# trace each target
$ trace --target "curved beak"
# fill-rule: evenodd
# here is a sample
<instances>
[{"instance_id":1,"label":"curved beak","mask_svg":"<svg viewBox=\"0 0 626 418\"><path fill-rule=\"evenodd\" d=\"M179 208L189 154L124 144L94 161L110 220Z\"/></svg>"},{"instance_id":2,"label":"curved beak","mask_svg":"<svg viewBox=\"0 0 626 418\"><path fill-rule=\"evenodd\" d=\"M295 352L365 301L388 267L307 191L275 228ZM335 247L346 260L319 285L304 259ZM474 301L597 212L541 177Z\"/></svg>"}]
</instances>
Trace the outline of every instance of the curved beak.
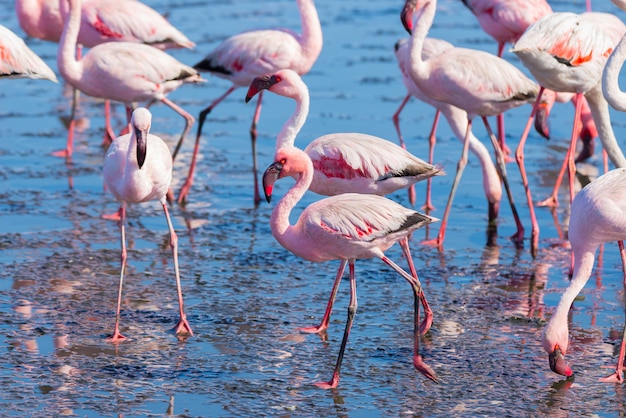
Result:
<instances>
[{"instance_id":1,"label":"curved beak","mask_svg":"<svg viewBox=\"0 0 626 418\"><path fill-rule=\"evenodd\" d=\"M136 138L137 156L137 162L140 169L141 169L144 163L146 158L147 148L148 130L142 130L134 127L134 133Z\"/></svg>"},{"instance_id":2,"label":"curved beak","mask_svg":"<svg viewBox=\"0 0 626 418\"><path fill-rule=\"evenodd\" d=\"M267 202L270 203L271 199L273 188L274 183L279 179L283 166L282 162L274 162L265 170L262 181L264 191Z\"/></svg>"},{"instance_id":3,"label":"curved beak","mask_svg":"<svg viewBox=\"0 0 626 418\"><path fill-rule=\"evenodd\" d=\"M545 138L549 140L550 138L550 130L548 121L549 113L548 107L546 103L540 103L537 109L535 117L535 128L538 133Z\"/></svg>"},{"instance_id":4,"label":"curved beak","mask_svg":"<svg viewBox=\"0 0 626 418\"><path fill-rule=\"evenodd\" d=\"M263 90L269 89L275 84L279 81L274 75L264 75L255 78L252 82L250 86L246 95L245 102L247 103L258 93Z\"/></svg>"},{"instance_id":5,"label":"curved beak","mask_svg":"<svg viewBox=\"0 0 626 418\"><path fill-rule=\"evenodd\" d=\"M413 18L416 4L416 0L407 0L401 12L400 17L403 26L407 32L411 35L413 28Z\"/></svg>"},{"instance_id":6,"label":"curved beak","mask_svg":"<svg viewBox=\"0 0 626 418\"><path fill-rule=\"evenodd\" d=\"M549 352L549 362L551 370L558 374L568 377L572 376L573 372L570 367L566 363L564 355L561 350L558 344L550 354Z\"/></svg>"}]
</instances>

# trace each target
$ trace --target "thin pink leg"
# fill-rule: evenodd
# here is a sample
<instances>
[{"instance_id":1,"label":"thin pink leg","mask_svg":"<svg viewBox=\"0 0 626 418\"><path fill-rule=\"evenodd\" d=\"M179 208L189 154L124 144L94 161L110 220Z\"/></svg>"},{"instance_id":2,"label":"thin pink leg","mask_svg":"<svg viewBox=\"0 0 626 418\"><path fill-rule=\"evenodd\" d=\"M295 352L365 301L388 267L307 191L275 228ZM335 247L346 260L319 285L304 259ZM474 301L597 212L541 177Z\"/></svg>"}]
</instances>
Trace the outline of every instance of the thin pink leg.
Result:
<instances>
[{"instance_id":1,"label":"thin pink leg","mask_svg":"<svg viewBox=\"0 0 626 418\"><path fill-rule=\"evenodd\" d=\"M173 227L167 206L165 201L161 202L168 226L170 237L170 247L172 251L177 289L177 294L178 298L180 319L174 330L176 334L188 334L194 336L186 317L184 310L184 304L180 276L178 258L178 240L177 235Z\"/></svg>"},{"instance_id":2,"label":"thin pink leg","mask_svg":"<svg viewBox=\"0 0 626 418\"><path fill-rule=\"evenodd\" d=\"M434 159L434 149L436 142L436 132L441 112L437 110L434 118L432 127L429 136L429 162L432 166ZM421 210L428 211L433 211L435 208L432 202L431 196L432 184L432 176L427 179L426 200ZM413 191L413 200L410 204L414 205L415 197L414 185L412 185Z\"/></svg>"},{"instance_id":3,"label":"thin pink leg","mask_svg":"<svg viewBox=\"0 0 626 418\"><path fill-rule=\"evenodd\" d=\"M348 312L346 325L340 349L333 374L331 380L327 382L320 382L314 384L323 389L327 389L336 388L338 384L340 375L340 370L345 350L358 304L357 302L356 285L354 266L354 261L353 259L349 261L350 297L350 302L348 308Z\"/></svg>"},{"instance_id":4,"label":"thin pink leg","mask_svg":"<svg viewBox=\"0 0 626 418\"><path fill-rule=\"evenodd\" d=\"M258 99L250 131L252 152L253 164L254 188L254 204L257 205L261 202L261 197L259 192L258 177L257 155L256 151L257 129L257 124L260 116L263 93L261 90L258 94Z\"/></svg>"},{"instance_id":5,"label":"thin pink leg","mask_svg":"<svg viewBox=\"0 0 626 418\"><path fill-rule=\"evenodd\" d=\"M420 283L419 290L414 289L419 296L421 303L424 308L425 318L419 326L419 335L425 335L429 331L432 325L433 321L433 312L428 303ZM399 243L407 260L411 274L417 281L419 284L419 279L412 258L409 247L408 239L400 239Z\"/></svg>"},{"instance_id":6,"label":"thin pink leg","mask_svg":"<svg viewBox=\"0 0 626 418\"><path fill-rule=\"evenodd\" d=\"M126 202L122 201L119 210L119 215L120 219L119 223L121 234L121 264L117 304L115 326L112 336L108 337L106 341L117 343L127 339L120 332L119 328L121 305L124 274L127 257L127 253L125 235Z\"/></svg>"},{"instance_id":7,"label":"thin pink leg","mask_svg":"<svg viewBox=\"0 0 626 418\"><path fill-rule=\"evenodd\" d=\"M305 333L320 333L325 331L328 327L332 310L336 297L340 283L342 279L345 268L348 261L346 260L342 260L335 279L331 293L323 318L321 322L318 326L305 327L298 329Z\"/></svg>"},{"instance_id":8,"label":"thin pink leg","mask_svg":"<svg viewBox=\"0 0 626 418\"><path fill-rule=\"evenodd\" d=\"M444 239L448 220L453 200L461 178L468 161L469 139L469 133L471 130L472 121L468 119L468 123L464 140L461 156L457 164L457 168L446 206L437 237L433 239L422 241L422 244L436 247L442 249Z\"/></svg>"},{"instance_id":9,"label":"thin pink leg","mask_svg":"<svg viewBox=\"0 0 626 418\"><path fill-rule=\"evenodd\" d=\"M108 147L116 137L116 136L112 127L111 120L111 104L110 100L104 100L105 114L105 133L102 145Z\"/></svg>"},{"instance_id":10,"label":"thin pink leg","mask_svg":"<svg viewBox=\"0 0 626 418\"><path fill-rule=\"evenodd\" d=\"M614 373L607 377L599 379L601 382L610 383L623 383L624 381L623 371L624 367L624 358L626 354L626 322L623 331L622 342L621 342L617 365ZM623 283L626 291L626 252L624 248L624 243L620 240L618 243L624 274Z\"/></svg>"},{"instance_id":11,"label":"thin pink leg","mask_svg":"<svg viewBox=\"0 0 626 418\"><path fill-rule=\"evenodd\" d=\"M410 98L411 98L411 94L407 94L401 103L399 107L395 113L393 114L392 119L393 122L398 135L400 145L402 148L406 149L405 143L402 135L399 123L399 118L400 114Z\"/></svg>"},{"instance_id":12,"label":"thin pink leg","mask_svg":"<svg viewBox=\"0 0 626 418\"><path fill-rule=\"evenodd\" d=\"M73 152L73 146L74 134L76 122L75 120L77 104L79 99L79 90L74 88L73 91L71 110L69 122L68 127L68 131L65 149L53 152L52 155L57 157L64 158L69 162L71 159Z\"/></svg>"},{"instance_id":13,"label":"thin pink leg","mask_svg":"<svg viewBox=\"0 0 626 418\"><path fill-rule=\"evenodd\" d=\"M199 122L196 140L187 178L181 189L177 200L179 204L185 202L193 182L193 178L199 146L202 128L208 114L222 101L235 90L235 86L231 86L225 93L213 102L206 108L200 112L198 120ZM173 159L175 159L182 141L179 142L173 153Z\"/></svg>"}]
</instances>

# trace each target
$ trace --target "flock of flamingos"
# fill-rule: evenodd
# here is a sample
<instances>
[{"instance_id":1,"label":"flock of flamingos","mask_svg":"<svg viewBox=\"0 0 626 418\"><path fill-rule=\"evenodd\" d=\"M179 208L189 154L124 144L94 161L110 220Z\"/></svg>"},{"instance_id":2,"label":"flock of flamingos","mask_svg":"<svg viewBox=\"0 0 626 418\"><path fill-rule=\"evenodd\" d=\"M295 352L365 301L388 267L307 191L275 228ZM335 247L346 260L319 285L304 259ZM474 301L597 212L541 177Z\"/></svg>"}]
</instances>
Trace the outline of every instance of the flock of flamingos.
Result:
<instances>
[{"instance_id":1,"label":"flock of flamingos","mask_svg":"<svg viewBox=\"0 0 626 418\"><path fill-rule=\"evenodd\" d=\"M341 364L357 306L355 259L379 258L410 283L414 297L414 367L436 383L439 378L419 354L420 337L428 331L434 319L411 257L408 239L414 230L438 220L382 196L407 187L412 205L415 201L414 183L444 173L431 162L417 158L398 145L371 135L351 133L328 134L314 140L302 151L293 144L309 113L309 92L301 77L311 69L322 49L322 29L313 0L295 0L301 16L301 34L281 29L254 30L229 37L192 68L164 53L166 48L191 48L195 44L151 8L136 1L82 0L16 0L15 5L21 27L28 36L59 43L57 62L59 74L75 91L66 147L54 155L72 158L74 114L78 92L105 100L105 140L111 143L104 159L103 175L108 189L121 202L119 212L106 216L119 221L122 236L121 267L115 329L109 340L115 344L124 340L119 324L126 256L125 230L126 204L159 200L167 220L177 283L180 317L175 333L194 335L185 315L178 263L177 237L167 208L171 201L185 202L189 198L203 124L210 111L238 87L248 88L246 102L258 97L251 132L255 204L260 201L255 148L256 130L264 90L293 99L297 108L277 136L274 161L262 175L262 191L270 202L274 183L285 176L297 180L275 206L270 221L274 238L292 253L312 262L341 260L323 319L318 326L303 328L302 332L319 333L327 329L334 301L345 267L349 265L350 299L346 326L332 379L316 384L324 389L338 386ZM462 0L498 44L498 55L460 47L427 36L436 14L437 0L406 0L399 19L411 36L396 45L396 54L408 94L393 118L402 144L398 115L411 95L437 108L430 144L441 112L464 145L439 231L431 245L442 246L452 201L471 150L481 161L490 222L497 220L503 184L518 227L512 240L521 247L525 232L514 205L506 173L506 160L514 158L520 169L532 220L531 253L536 254L539 232L524 165L524 143L534 121L541 134L549 135L546 119L554 101L573 101L576 109L570 145L559 178L569 173L571 208L569 235L572 251L572 279L542 335L551 370L566 377L574 374L564 359L568 349L568 309L591 275L597 248L603 242L618 241L625 267L626 257L622 241L626 236L626 160L612 131L608 105L626 112L626 95L619 90L618 78L626 53L626 25L610 13L554 13L546 0ZM187 179L176 197L171 190L172 162L196 119L165 96L184 84L202 82L201 71L232 81L232 86L200 113L196 141ZM0 25L0 73L6 77L28 77L57 81L55 73L12 32ZM161 101L185 118L185 126L173 153L160 137L150 134L151 114L147 108L133 108L134 102L149 103ZM614 169L607 172L574 196L574 161L589 157L589 140L597 135ZM528 103L534 104L522 138L513 154L504 142L503 111ZM126 132L117 137L110 126L108 100L126 104L129 125ZM295 224L289 222L290 213L308 189L329 196L306 207ZM477 116L485 122L495 154L496 165L485 147L472 133L472 124ZM500 57L507 42L533 76L534 80ZM398 242L409 264L408 272L385 256L385 251ZM622 383L626 342L626 327L615 372L602 381ZM486 117L498 116L497 137L493 132ZM581 154L574 156L578 137L584 142ZM557 183L553 197L540 204L556 204ZM429 187L424 208L431 207ZM626 1L612 0L625 11Z\"/></svg>"}]
</instances>

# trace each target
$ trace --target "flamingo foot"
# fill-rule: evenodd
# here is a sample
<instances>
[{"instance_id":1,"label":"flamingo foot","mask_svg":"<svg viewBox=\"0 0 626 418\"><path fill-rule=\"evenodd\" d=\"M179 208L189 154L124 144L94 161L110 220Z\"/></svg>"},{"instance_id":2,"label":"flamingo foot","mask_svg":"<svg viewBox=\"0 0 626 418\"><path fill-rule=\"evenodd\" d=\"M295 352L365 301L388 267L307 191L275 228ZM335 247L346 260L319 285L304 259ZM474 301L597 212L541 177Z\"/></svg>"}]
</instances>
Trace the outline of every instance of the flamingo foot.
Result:
<instances>
[{"instance_id":1,"label":"flamingo foot","mask_svg":"<svg viewBox=\"0 0 626 418\"><path fill-rule=\"evenodd\" d=\"M614 373L609 376L602 378L599 379L599 382L606 383L622 383L624 382L623 373L622 371L615 371Z\"/></svg>"},{"instance_id":2,"label":"flamingo foot","mask_svg":"<svg viewBox=\"0 0 626 418\"><path fill-rule=\"evenodd\" d=\"M432 369L432 368L425 363L420 354L414 355L413 360L414 367L423 375L436 383L440 383L438 378L436 374Z\"/></svg>"},{"instance_id":3,"label":"flamingo foot","mask_svg":"<svg viewBox=\"0 0 626 418\"><path fill-rule=\"evenodd\" d=\"M121 221L121 217L119 213L120 212L114 212L116 213L106 214L102 215L102 218L107 220L116 221Z\"/></svg>"},{"instance_id":4,"label":"flamingo foot","mask_svg":"<svg viewBox=\"0 0 626 418\"><path fill-rule=\"evenodd\" d=\"M316 326L302 327L298 329L300 332L313 334L314 333L318 333L318 334L326 331L328 327L329 326L320 324L319 326Z\"/></svg>"},{"instance_id":5,"label":"flamingo foot","mask_svg":"<svg viewBox=\"0 0 626 418\"><path fill-rule=\"evenodd\" d=\"M421 210L428 214L435 210L435 207L429 202L421 206Z\"/></svg>"},{"instance_id":6,"label":"flamingo foot","mask_svg":"<svg viewBox=\"0 0 626 418\"><path fill-rule=\"evenodd\" d=\"M106 341L109 342L114 343L118 343L123 341L127 339L126 337L121 334L117 329L112 336L106 338Z\"/></svg>"},{"instance_id":7,"label":"flamingo foot","mask_svg":"<svg viewBox=\"0 0 626 418\"><path fill-rule=\"evenodd\" d=\"M443 247L441 240L437 237L429 240L424 240L419 243L422 245L423 245L431 247L435 247L441 250Z\"/></svg>"},{"instance_id":8,"label":"flamingo foot","mask_svg":"<svg viewBox=\"0 0 626 418\"><path fill-rule=\"evenodd\" d=\"M333 389L337 387L338 386L339 378L339 374L335 371L331 380L327 382L319 382L315 383L316 386L322 389Z\"/></svg>"},{"instance_id":9,"label":"flamingo foot","mask_svg":"<svg viewBox=\"0 0 626 418\"><path fill-rule=\"evenodd\" d=\"M509 163L516 162L516 159L510 155L510 150L509 153L508 153L503 156L504 160L505 163Z\"/></svg>"},{"instance_id":10,"label":"flamingo foot","mask_svg":"<svg viewBox=\"0 0 626 418\"><path fill-rule=\"evenodd\" d=\"M186 318L181 318L176 327L173 328L174 333L178 335L181 334L186 335L193 336L193 333L189 324Z\"/></svg>"},{"instance_id":11,"label":"flamingo foot","mask_svg":"<svg viewBox=\"0 0 626 418\"><path fill-rule=\"evenodd\" d=\"M553 207L555 208L559 206L558 200L556 196L552 195L546 199L537 203L538 208L539 207Z\"/></svg>"},{"instance_id":12,"label":"flamingo foot","mask_svg":"<svg viewBox=\"0 0 626 418\"><path fill-rule=\"evenodd\" d=\"M63 150L55 151L51 153L51 155L56 157L65 158L67 159L71 157L72 153L69 150L65 149Z\"/></svg>"}]
</instances>

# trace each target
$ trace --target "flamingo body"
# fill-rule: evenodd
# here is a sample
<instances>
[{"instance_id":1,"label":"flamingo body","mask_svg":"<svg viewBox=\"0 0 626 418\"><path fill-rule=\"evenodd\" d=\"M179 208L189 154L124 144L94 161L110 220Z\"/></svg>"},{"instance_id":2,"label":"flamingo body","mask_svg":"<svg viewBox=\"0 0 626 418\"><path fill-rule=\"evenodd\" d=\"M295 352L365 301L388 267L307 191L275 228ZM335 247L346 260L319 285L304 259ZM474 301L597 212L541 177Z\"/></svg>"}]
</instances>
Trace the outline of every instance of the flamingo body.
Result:
<instances>
[{"instance_id":1,"label":"flamingo body","mask_svg":"<svg viewBox=\"0 0 626 418\"><path fill-rule=\"evenodd\" d=\"M50 67L25 44L23 40L10 30L0 24L0 78L21 78L44 79L57 82L56 76Z\"/></svg>"}]
</instances>

